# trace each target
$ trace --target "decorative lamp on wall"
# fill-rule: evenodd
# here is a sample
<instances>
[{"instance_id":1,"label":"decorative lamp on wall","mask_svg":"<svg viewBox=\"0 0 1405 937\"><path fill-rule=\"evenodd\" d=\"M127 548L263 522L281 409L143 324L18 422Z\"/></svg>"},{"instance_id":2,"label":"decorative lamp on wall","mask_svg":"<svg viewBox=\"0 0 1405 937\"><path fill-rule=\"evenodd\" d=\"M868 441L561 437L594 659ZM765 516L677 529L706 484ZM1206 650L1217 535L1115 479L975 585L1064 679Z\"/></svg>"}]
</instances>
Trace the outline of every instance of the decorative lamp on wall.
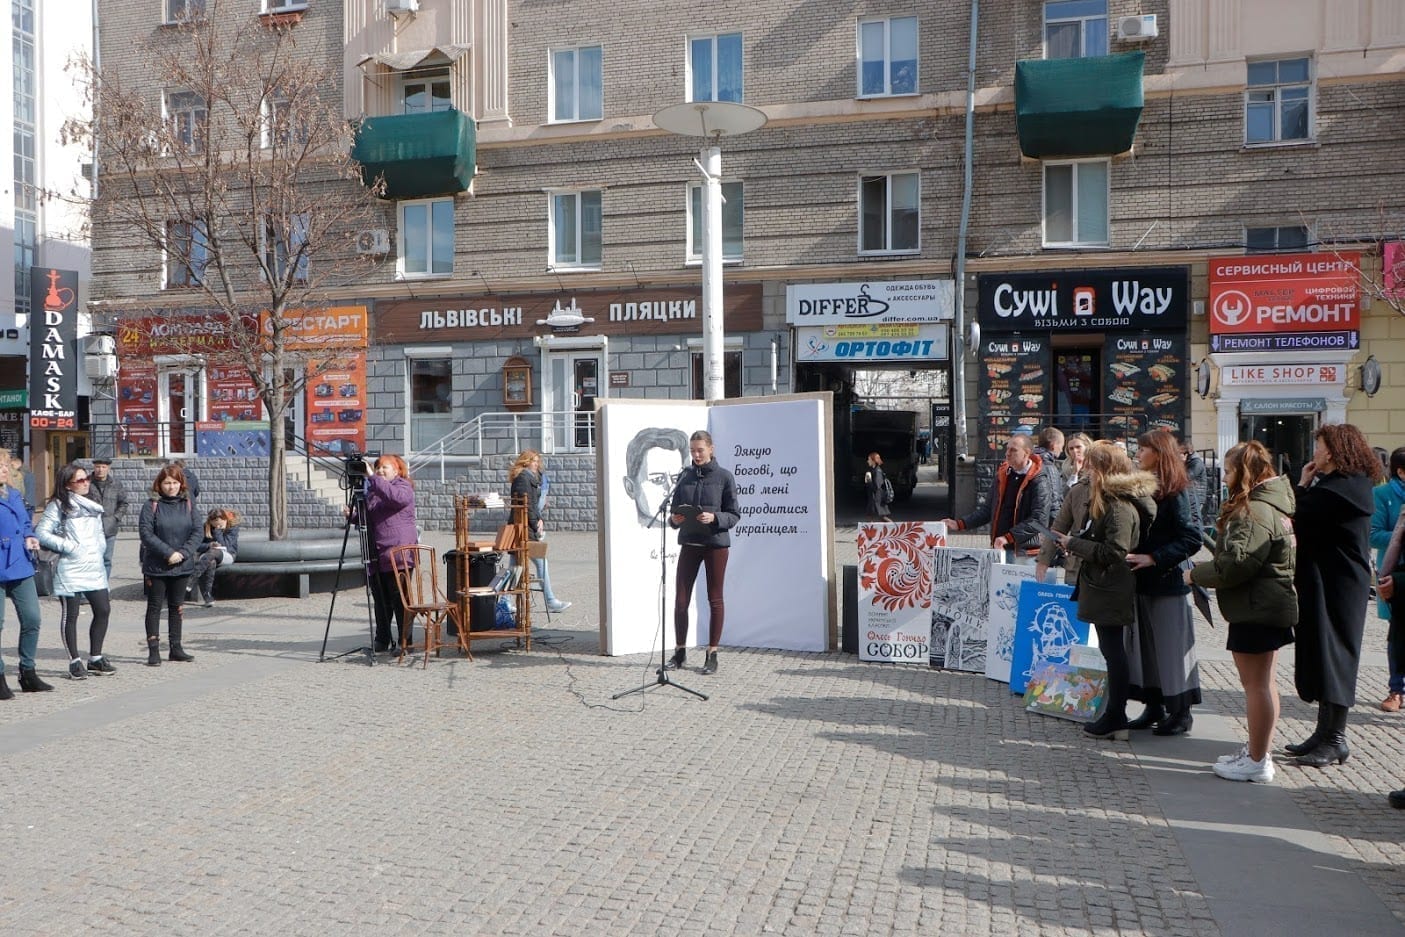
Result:
<instances>
[{"instance_id":1,"label":"decorative lamp on wall","mask_svg":"<svg viewBox=\"0 0 1405 937\"><path fill-rule=\"evenodd\" d=\"M524 357L514 356L507 359L503 367L503 383L504 405L509 410L522 410L532 407L532 366Z\"/></svg>"},{"instance_id":2,"label":"decorative lamp on wall","mask_svg":"<svg viewBox=\"0 0 1405 937\"><path fill-rule=\"evenodd\" d=\"M1195 376L1196 391L1202 399L1208 396L1210 392L1211 382L1211 365L1208 359L1202 359L1199 363L1196 369Z\"/></svg>"}]
</instances>

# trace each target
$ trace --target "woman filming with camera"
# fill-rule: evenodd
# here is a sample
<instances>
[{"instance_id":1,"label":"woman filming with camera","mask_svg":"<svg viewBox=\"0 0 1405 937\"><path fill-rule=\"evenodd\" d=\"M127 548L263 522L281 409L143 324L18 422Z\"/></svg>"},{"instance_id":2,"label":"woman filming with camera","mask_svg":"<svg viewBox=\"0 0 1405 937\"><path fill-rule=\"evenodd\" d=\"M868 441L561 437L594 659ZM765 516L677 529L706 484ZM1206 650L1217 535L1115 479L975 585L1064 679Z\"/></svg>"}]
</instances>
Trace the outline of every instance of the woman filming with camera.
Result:
<instances>
[{"instance_id":1,"label":"woman filming with camera","mask_svg":"<svg viewBox=\"0 0 1405 937\"><path fill-rule=\"evenodd\" d=\"M396 547L416 544L419 540L415 503L415 494L406 462L398 454L384 454L377 459L374 473L364 477L365 505L367 530L371 539L372 566L368 569L375 616L375 648L378 653L405 648L412 636L406 633L406 615L391 562L391 551ZM394 638L389 627L393 616L397 629Z\"/></svg>"}]
</instances>

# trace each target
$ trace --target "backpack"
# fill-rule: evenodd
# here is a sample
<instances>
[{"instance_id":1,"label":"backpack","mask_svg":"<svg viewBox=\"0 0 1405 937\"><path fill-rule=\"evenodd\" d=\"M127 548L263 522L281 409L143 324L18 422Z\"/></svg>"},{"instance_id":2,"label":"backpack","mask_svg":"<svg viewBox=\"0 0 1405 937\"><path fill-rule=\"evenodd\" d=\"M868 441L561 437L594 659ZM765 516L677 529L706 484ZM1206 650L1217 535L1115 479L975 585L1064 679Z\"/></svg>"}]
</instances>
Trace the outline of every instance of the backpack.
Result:
<instances>
[{"instance_id":1,"label":"backpack","mask_svg":"<svg viewBox=\"0 0 1405 937\"><path fill-rule=\"evenodd\" d=\"M895 496L894 490L890 480L885 476L883 477L882 498L883 504L889 504L893 503Z\"/></svg>"}]
</instances>

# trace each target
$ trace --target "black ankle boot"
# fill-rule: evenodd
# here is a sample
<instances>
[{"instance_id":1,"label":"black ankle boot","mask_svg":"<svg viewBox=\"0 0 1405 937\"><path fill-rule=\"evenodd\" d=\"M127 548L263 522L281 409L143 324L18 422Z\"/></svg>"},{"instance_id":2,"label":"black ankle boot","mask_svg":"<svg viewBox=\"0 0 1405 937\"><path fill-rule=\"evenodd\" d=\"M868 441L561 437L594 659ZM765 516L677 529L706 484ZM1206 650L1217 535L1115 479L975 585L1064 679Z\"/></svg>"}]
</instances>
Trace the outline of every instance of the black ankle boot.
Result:
<instances>
[{"instance_id":1,"label":"black ankle boot","mask_svg":"<svg viewBox=\"0 0 1405 937\"><path fill-rule=\"evenodd\" d=\"M1344 764L1349 757L1350 751L1346 738L1346 726L1348 707L1322 702L1319 707L1326 712L1324 732L1318 744L1310 750L1298 756L1295 760L1295 764L1320 768L1333 764Z\"/></svg>"},{"instance_id":2,"label":"black ankle boot","mask_svg":"<svg viewBox=\"0 0 1405 937\"><path fill-rule=\"evenodd\" d=\"M1119 713L1109 711L1093 723L1086 724L1082 729L1086 734L1094 738L1104 739L1125 740L1129 738L1128 722L1125 717L1125 712Z\"/></svg>"},{"instance_id":3,"label":"black ankle boot","mask_svg":"<svg viewBox=\"0 0 1405 937\"><path fill-rule=\"evenodd\" d=\"M158 667L162 664L159 647L159 638L148 638L148 657L146 665L152 667Z\"/></svg>"},{"instance_id":4,"label":"black ankle boot","mask_svg":"<svg viewBox=\"0 0 1405 937\"><path fill-rule=\"evenodd\" d=\"M22 692L33 692L52 691L54 687L41 680L34 669L21 667L19 681Z\"/></svg>"},{"instance_id":5,"label":"black ankle boot","mask_svg":"<svg viewBox=\"0 0 1405 937\"><path fill-rule=\"evenodd\" d=\"M1285 744L1284 749L1288 754L1296 756L1303 755L1318 747L1328 730L1328 724L1329 716L1326 702L1320 702L1318 708L1316 727L1312 734L1301 743L1293 744Z\"/></svg>"},{"instance_id":6,"label":"black ankle boot","mask_svg":"<svg viewBox=\"0 0 1405 937\"><path fill-rule=\"evenodd\" d=\"M707 651L705 658L705 662L701 672L702 674L709 675L717 673L718 667L718 656L716 651Z\"/></svg>"},{"instance_id":7,"label":"black ankle boot","mask_svg":"<svg viewBox=\"0 0 1405 937\"><path fill-rule=\"evenodd\" d=\"M194 660L194 656L185 652L179 644L171 643L168 658L172 662L189 662Z\"/></svg>"},{"instance_id":8,"label":"black ankle boot","mask_svg":"<svg viewBox=\"0 0 1405 937\"><path fill-rule=\"evenodd\" d=\"M682 668L686 661L686 651L680 647L675 652L669 660L664 666L664 670L676 670Z\"/></svg>"},{"instance_id":9,"label":"black ankle boot","mask_svg":"<svg viewBox=\"0 0 1405 937\"><path fill-rule=\"evenodd\" d=\"M0 701L6 701L14 698L14 694L8 685L4 675L0 673Z\"/></svg>"},{"instance_id":10,"label":"black ankle boot","mask_svg":"<svg viewBox=\"0 0 1405 937\"><path fill-rule=\"evenodd\" d=\"M1189 709L1186 709L1167 716L1154 727L1153 734L1160 737L1173 736L1188 733L1193 726L1193 718Z\"/></svg>"},{"instance_id":11,"label":"black ankle boot","mask_svg":"<svg viewBox=\"0 0 1405 937\"><path fill-rule=\"evenodd\" d=\"M1147 704L1143 714L1127 723L1127 728L1131 730L1143 730L1152 728L1166 717L1165 709L1159 704Z\"/></svg>"}]
</instances>

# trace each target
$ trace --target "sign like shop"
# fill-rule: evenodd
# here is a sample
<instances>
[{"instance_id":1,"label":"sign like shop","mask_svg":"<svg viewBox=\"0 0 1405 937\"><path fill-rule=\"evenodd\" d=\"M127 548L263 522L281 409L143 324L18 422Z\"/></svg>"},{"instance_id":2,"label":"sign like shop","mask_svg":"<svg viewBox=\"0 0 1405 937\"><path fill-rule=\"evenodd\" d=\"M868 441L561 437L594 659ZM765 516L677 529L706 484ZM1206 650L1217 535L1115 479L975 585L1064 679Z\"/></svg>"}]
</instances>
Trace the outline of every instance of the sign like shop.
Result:
<instances>
[{"instance_id":1,"label":"sign like shop","mask_svg":"<svg viewBox=\"0 0 1405 937\"><path fill-rule=\"evenodd\" d=\"M1345 379L1345 367L1335 364L1271 364L1273 365L1227 366L1222 368L1220 379L1222 385L1324 384L1342 384Z\"/></svg>"},{"instance_id":2,"label":"sign like shop","mask_svg":"<svg viewBox=\"0 0 1405 937\"><path fill-rule=\"evenodd\" d=\"M981 275L978 279L978 322L985 332L1029 331L1180 330L1186 326L1189 289L1187 267L1123 270L1101 270Z\"/></svg>"}]
</instances>

